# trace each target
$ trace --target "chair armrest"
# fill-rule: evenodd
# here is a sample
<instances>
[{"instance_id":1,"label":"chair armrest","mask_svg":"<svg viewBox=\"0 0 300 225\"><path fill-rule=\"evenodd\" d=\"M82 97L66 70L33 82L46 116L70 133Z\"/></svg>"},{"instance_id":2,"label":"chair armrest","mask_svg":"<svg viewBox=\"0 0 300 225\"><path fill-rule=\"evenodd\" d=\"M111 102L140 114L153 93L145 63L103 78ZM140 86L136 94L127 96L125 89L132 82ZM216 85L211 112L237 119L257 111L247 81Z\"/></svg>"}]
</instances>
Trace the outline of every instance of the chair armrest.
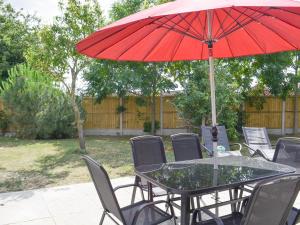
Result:
<instances>
[{"instance_id":1,"label":"chair armrest","mask_svg":"<svg viewBox=\"0 0 300 225\"><path fill-rule=\"evenodd\" d=\"M207 148L202 144L200 144L201 148L202 148L206 151L209 156L213 156L213 153Z\"/></svg>"},{"instance_id":2,"label":"chair armrest","mask_svg":"<svg viewBox=\"0 0 300 225\"><path fill-rule=\"evenodd\" d=\"M172 216L175 217L174 210L174 209L171 203L167 201L163 200L158 200L160 201L150 202L145 204L136 211L132 224L132 225L136 225L138 218L141 213L144 209L153 205L162 204L164 203L165 204L169 206L170 210Z\"/></svg>"},{"instance_id":3,"label":"chair armrest","mask_svg":"<svg viewBox=\"0 0 300 225\"><path fill-rule=\"evenodd\" d=\"M113 191L115 192L120 189L131 187L136 187L140 189L143 201L145 199L144 196L143 190L142 190L141 186L140 186L137 184L127 184L125 185L121 185L114 188Z\"/></svg>"},{"instance_id":4,"label":"chair armrest","mask_svg":"<svg viewBox=\"0 0 300 225\"><path fill-rule=\"evenodd\" d=\"M266 160L271 162L273 161L269 159L261 150L257 149L256 151L257 155L259 155L265 159Z\"/></svg>"},{"instance_id":5,"label":"chair armrest","mask_svg":"<svg viewBox=\"0 0 300 225\"><path fill-rule=\"evenodd\" d=\"M224 225L223 221L217 216L211 212L207 209L197 209L193 212L192 219L192 224L196 224L196 221L199 213L201 213L201 211L209 216L214 220L217 225Z\"/></svg>"},{"instance_id":6,"label":"chair armrest","mask_svg":"<svg viewBox=\"0 0 300 225\"><path fill-rule=\"evenodd\" d=\"M239 143L233 143L229 145L232 146L236 146L234 145L239 146L238 152L239 151L243 150L242 149L242 145Z\"/></svg>"},{"instance_id":7,"label":"chair armrest","mask_svg":"<svg viewBox=\"0 0 300 225\"><path fill-rule=\"evenodd\" d=\"M244 143L242 144L253 152L252 154L249 150L250 156L251 157L253 157L257 155L258 153L257 154L257 149L255 149L251 148L248 144ZM262 157L264 157L263 155Z\"/></svg>"}]
</instances>

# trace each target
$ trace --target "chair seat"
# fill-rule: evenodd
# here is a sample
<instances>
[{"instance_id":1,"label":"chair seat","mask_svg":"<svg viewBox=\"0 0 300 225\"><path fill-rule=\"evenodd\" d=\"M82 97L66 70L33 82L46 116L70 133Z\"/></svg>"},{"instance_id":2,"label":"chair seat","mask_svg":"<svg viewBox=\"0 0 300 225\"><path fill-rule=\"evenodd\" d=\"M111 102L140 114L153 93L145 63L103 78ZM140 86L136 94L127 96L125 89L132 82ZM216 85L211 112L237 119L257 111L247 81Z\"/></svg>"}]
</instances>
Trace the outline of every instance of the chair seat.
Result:
<instances>
[{"instance_id":1,"label":"chair seat","mask_svg":"<svg viewBox=\"0 0 300 225\"><path fill-rule=\"evenodd\" d=\"M152 205L142 209L144 210L140 213L136 224L139 225L151 225L158 224L171 219L173 217L172 216L154 205ZM123 215L126 222L126 225L131 225L134 219L134 217L137 211L146 204L150 202L148 201L141 201L132 205L122 208L121 211Z\"/></svg>"},{"instance_id":2,"label":"chair seat","mask_svg":"<svg viewBox=\"0 0 300 225\"><path fill-rule=\"evenodd\" d=\"M229 215L221 217L220 217L224 224L225 225L240 225L243 217L243 214L236 212L238 213L233 213ZM200 223L197 223L197 225L216 225L216 222L213 220L206 220L208 221L204 221Z\"/></svg>"},{"instance_id":3,"label":"chair seat","mask_svg":"<svg viewBox=\"0 0 300 225\"><path fill-rule=\"evenodd\" d=\"M271 149L261 148L259 150L263 153L268 160L272 161L275 153L275 149Z\"/></svg>"}]
</instances>

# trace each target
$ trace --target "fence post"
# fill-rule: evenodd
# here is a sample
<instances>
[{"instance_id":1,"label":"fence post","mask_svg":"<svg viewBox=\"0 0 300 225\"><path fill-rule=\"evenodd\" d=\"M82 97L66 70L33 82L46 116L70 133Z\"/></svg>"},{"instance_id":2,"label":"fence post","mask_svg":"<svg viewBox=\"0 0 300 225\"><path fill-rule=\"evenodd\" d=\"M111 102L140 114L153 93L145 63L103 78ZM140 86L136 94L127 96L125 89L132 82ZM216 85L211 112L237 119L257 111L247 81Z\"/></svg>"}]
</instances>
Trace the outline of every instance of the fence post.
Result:
<instances>
[{"instance_id":1,"label":"fence post","mask_svg":"<svg viewBox=\"0 0 300 225\"><path fill-rule=\"evenodd\" d=\"M119 114L119 118L120 124L119 122L120 129L120 133L122 137L123 135L123 109ZM119 102L120 106L123 106L123 99L124 98L120 97Z\"/></svg>"},{"instance_id":2,"label":"fence post","mask_svg":"<svg viewBox=\"0 0 300 225\"><path fill-rule=\"evenodd\" d=\"M163 135L163 94L161 91L160 98L160 134Z\"/></svg>"},{"instance_id":3,"label":"fence post","mask_svg":"<svg viewBox=\"0 0 300 225\"><path fill-rule=\"evenodd\" d=\"M281 131L281 135L285 135L285 118L286 104L286 100L282 100L282 118Z\"/></svg>"}]
</instances>

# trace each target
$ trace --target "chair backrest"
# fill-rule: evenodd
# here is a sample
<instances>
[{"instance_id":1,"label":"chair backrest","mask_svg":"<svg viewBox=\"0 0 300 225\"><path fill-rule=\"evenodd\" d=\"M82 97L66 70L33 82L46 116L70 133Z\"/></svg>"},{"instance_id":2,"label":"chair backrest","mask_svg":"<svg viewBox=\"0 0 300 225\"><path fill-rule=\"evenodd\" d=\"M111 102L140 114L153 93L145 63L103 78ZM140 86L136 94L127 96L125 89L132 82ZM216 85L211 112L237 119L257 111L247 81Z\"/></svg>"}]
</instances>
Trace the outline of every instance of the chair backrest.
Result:
<instances>
[{"instance_id":1,"label":"chair backrest","mask_svg":"<svg viewBox=\"0 0 300 225\"><path fill-rule=\"evenodd\" d=\"M243 133L245 138L246 144L250 146L250 148L255 149L253 150L266 148L271 150L272 146L267 133L266 128L262 127L243 127Z\"/></svg>"},{"instance_id":2,"label":"chair backrest","mask_svg":"<svg viewBox=\"0 0 300 225\"><path fill-rule=\"evenodd\" d=\"M125 224L124 220L125 221L120 209L120 207L117 200L107 173L103 167L90 157L88 156L82 156L83 160L85 161L89 171L95 187L103 207L105 210L111 213L115 216L121 221Z\"/></svg>"},{"instance_id":3,"label":"chair backrest","mask_svg":"<svg viewBox=\"0 0 300 225\"><path fill-rule=\"evenodd\" d=\"M202 126L201 129L204 145L209 151L213 152L213 145L212 136L211 132L212 128L211 126ZM224 146L226 151L230 151L229 139L228 138L225 126L217 126L218 134L218 145L220 145Z\"/></svg>"},{"instance_id":4,"label":"chair backrest","mask_svg":"<svg viewBox=\"0 0 300 225\"><path fill-rule=\"evenodd\" d=\"M280 138L277 142L274 156L273 161L282 164L288 165L293 167L297 169L297 173L300 173L300 138L296 138L292 137L290 138Z\"/></svg>"},{"instance_id":5,"label":"chair backrest","mask_svg":"<svg viewBox=\"0 0 300 225\"><path fill-rule=\"evenodd\" d=\"M135 168L136 167L143 165L166 163L166 159L164 147L163 142L161 137L157 136L147 135L143 135L145 136L140 136L129 139L132 147L132 152L134 164Z\"/></svg>"},{"instance_id":6,"label":"chair backrest","mask_svg":"<svg viewBox=\"0 0 300 225\"><path fill-rule=\"evenodd\" d=\"M295 200L298 194L300 186L300 175L287 175L279 177L270 179L261 182L256 185L251 196L248 204L246 208L244 216L242 220L242 225L285 225L289 214Z\"/></svg>"},{"instance_id":7,"label":"chair backrest","mask_svg":"<svg viewBox=\"0 0 300 225\"><path fill-rule=\"evenodd\" d=\"M180 134L177 134L171 135L171 139L175 158L175 161L182 161L187 160L200 159L202 158L202 154L199 139L197 134L191 133L184 133Z\"/></svg>"}]
</instances>

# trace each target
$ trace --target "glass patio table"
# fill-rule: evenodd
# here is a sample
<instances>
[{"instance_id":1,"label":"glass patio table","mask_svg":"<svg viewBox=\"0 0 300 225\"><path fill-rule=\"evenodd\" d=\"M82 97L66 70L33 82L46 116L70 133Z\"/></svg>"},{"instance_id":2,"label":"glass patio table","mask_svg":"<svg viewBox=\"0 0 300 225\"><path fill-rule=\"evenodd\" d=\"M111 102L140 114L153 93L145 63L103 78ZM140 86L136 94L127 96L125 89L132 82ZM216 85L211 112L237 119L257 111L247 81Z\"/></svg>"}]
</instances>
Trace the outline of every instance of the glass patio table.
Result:
<instances>
[{"instance_id":1,"label":"glass patio table","mask_svg":"<svg viewBox=\"0 0 300 225\"><path fill-rule=\"evenodd\" d=\"M294 168L289 166L242 156L225 156L227 157L214 158L210 158L194 160L178 162L173 162L161 164L141 166L135 169L136 174L148 182L149 196L151 196L152 185L158 186L171 194L179 194L181 203L181 225L189 225L191 208L190 207L190 199L194 196L199 196L217 191L231 189L235 190L245 185L269 178L295 172ZM214 163L216 163L218 169L214 169Z\"/></svg>"}]
</instances>

